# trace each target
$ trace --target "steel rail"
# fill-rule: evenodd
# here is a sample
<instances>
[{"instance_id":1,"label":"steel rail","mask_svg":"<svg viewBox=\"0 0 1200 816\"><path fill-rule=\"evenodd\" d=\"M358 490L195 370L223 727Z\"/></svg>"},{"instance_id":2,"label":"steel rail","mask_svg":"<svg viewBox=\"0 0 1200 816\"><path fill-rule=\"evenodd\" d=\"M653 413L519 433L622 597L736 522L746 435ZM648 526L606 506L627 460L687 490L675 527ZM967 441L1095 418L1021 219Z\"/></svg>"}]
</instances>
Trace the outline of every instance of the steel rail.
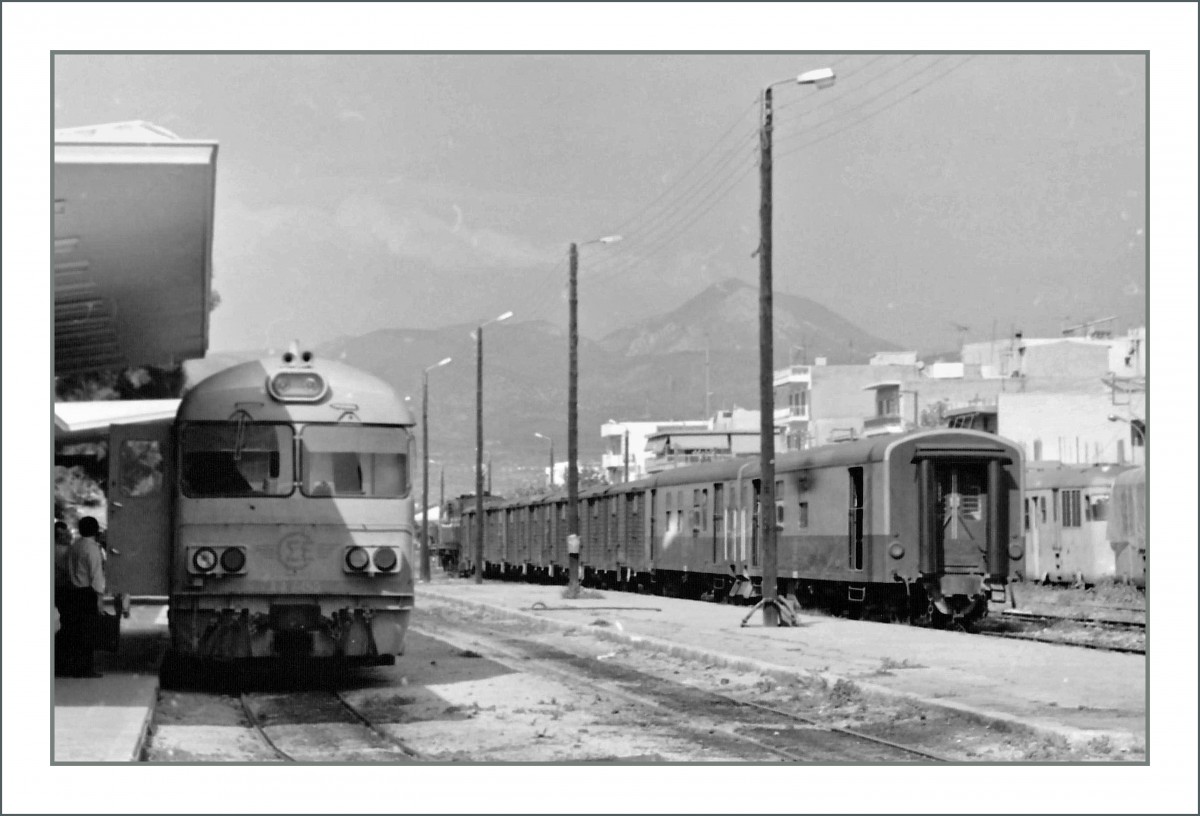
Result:
<instances>
[{"instance_id":1,"label":"steel rail","mask_svg":"<svg viewBox=\"0 0 1200 816\"><path fill-rule=\"evenodd\" d=\"M274 753L285 762L298 762L295 758L283 750L272 740L249 704L246 693L240 693L239 698L240 704L251 726L259 736Z\"/></svg>"},{"instance_id":2,"label":"steel rail","mask_svg":"<svg viewBox=\"0 0 1200 816\"><path fill-rule=\"evenodd\" d=\"M898 750L938 762L949 762L947 758L916 748L847 729L823 724L813 719L760 704L737 699L711 690L688 685L686 687L690 692L703 694L736 707L751 708L827 732L836 733L894 750ZM601 691L617 695L636 703L653 708L670 708L654 698L625 689L547 664L546 660L515 653L495 643L496 638L483 636L489 643L481 643L478 635L471 633L475 646L500 653L509 660L525 665L532 660L537 660L542 670ZM723 733L742 741L796 762L809 761L780 747L768 744L730 729L722 729ZM461 642L454 643L443 631L437 634L417 628L424 635L449 642L460 648L464 648ZM520 647L521 643L501 635L506 643ZM515 665L509 667L521 671Z\"/></svg>"}]
</instances>

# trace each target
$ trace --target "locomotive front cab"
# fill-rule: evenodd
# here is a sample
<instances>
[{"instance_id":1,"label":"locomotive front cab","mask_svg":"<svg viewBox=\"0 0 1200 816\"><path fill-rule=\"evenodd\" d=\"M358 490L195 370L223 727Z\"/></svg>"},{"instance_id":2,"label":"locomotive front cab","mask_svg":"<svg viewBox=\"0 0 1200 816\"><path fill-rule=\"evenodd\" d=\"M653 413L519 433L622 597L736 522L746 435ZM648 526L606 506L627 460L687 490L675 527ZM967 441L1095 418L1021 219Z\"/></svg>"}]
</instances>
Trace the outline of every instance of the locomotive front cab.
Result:
<instances>
[{"instance_id":1,"label":"locomotive front cab","mask_svg":"<svg viewBox=\"0 0 1200 816\"><path fill-rule=\"evenodd\" d=\"M410 485L411 417L385 383L341 364L296 364L285 358L284 364L247 363L206 379L183 399L176 433L178 488L170 624L173 648L180 654L215 660L287 657L334 658L348 662L389 663L403 651L409 613L413 605L413 511Z\"/></svg>"}]
</instances>

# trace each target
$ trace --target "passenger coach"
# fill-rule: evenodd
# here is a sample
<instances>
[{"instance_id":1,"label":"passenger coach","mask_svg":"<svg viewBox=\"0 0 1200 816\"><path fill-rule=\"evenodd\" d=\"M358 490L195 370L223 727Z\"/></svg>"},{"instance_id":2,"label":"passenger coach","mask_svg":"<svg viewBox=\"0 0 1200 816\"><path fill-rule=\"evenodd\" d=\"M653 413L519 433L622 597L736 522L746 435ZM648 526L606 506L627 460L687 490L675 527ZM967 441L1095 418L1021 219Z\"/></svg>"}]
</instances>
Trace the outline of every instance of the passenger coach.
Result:
<instances>
[{"instance_id":1,"label":"passenger coach","mask_svg":"<svg viewBox=\"0 0 1200 816\"><path fill-rule=\"evenodd\" d=\"M1023 457L1019 447L997 436L976 431L940 429L877 437L778 455L773 517L778 531L780 593L848 612L938 624L986 615L988 599L1003 600L1010 566L1024 557L1021 521ZM730 460L670 470L636 482L582 491L579 506L584 583L714 600L750 600L761 592L762 556L759 527L761 485L758 458ZM557 495L504 503L486 510L486 572L494 577L565 581L566 497ZM464 509L464 538L473 536L474 513Z\"/></svg>"}]
</instances>

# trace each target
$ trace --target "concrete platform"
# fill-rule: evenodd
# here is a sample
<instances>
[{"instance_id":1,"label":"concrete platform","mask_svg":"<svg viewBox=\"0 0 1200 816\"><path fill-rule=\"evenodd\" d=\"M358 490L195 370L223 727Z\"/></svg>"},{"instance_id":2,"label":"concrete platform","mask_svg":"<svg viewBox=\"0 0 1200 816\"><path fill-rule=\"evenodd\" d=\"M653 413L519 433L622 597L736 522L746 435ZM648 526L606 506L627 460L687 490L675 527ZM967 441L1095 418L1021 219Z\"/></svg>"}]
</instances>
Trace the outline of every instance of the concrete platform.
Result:
<instances>
[{"instance_id":1,"label":"concrete platform","mask_svg":"<svg viewBox=\"0 0 1200 816\"><path fill-rule=\"evenodd\" d=\"M53 763L103 763L136 761L139 757L155 705L159 686L158 668L167 638L165 606L133 606L130 618L123 621L120 651L116 653L96 652L95 668L105 676L93 679L56 677L54 682L53 711Z\"/></svg>"},{"instance_id":2,"label":"concrete platform","mask_svg":"<svg viewBox=\"0 0 1200 816\"><path fill-rule=\"evenodd\" d=\"M483 608L498 614L527 617L560 626L587 626L600 617L613 625L591 627L594 635L726 665L785 675L820 675L830 682L846 678L870 693L904 696L988 721L1003 721L1017 727L1085 742L1104 736L1122 747L1146 748L1146 657L1023 641L802 614L797 628L765 628L759 611L744 629L740 624L750 608L604 590L602 600L565 600L562 587L487 581L481 585L455 578L435 577L434 582L417 587L417 609L425 599Z\"/></svg>"}]
</instances>

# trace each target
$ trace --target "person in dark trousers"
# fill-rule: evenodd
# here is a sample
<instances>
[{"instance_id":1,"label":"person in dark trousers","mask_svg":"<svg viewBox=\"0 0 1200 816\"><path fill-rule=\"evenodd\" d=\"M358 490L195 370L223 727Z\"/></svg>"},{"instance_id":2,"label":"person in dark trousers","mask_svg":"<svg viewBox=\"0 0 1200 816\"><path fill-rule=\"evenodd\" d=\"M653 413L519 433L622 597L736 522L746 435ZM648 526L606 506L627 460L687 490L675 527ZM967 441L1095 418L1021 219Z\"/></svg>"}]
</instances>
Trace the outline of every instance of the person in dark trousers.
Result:
<instances>
[{"instance_id":1,"label":"person in dark trousers","mask_svg":"<svg viewBox=\"0 0 1200 816\"><path fill-rule=\"evenodd\" d=\"M54 602L56 611L55 646L56 666L62 667L64 663L61 632L63 613L70 584L68 573L68 556L73 537L65 521L56 518L54 525L54 561L55 571Z\"/></svg>"},{"instance_id":2,"label":"person in dark trousers","mask_svg":"<svg viewBox=\"0 0 1200 816\"><path fill-rule=\"evenodd\" d=\"M64 671L68 676L93 678L102 676L94 669L94 644L100 621L100 605L105 586L101 549L97 541L100 526L94 517L84 516L78 523L79 537L69 546L67 562L67 575L69 582L65 604L62 608Z\"/></svg>"}]
</instances>

